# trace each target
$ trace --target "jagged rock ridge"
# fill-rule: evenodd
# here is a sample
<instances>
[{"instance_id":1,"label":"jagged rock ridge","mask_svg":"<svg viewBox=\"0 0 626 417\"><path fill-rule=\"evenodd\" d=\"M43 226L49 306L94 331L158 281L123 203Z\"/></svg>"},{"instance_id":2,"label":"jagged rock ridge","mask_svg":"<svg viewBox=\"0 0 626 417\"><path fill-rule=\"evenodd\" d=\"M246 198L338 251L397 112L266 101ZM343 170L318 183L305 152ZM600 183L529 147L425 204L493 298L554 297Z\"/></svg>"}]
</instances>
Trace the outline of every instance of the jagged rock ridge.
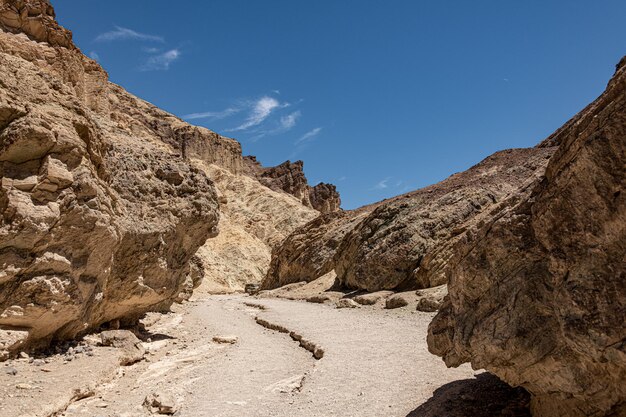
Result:
<instances>
[{"instance_id":1,"label":"jagged rock ridge","mask_svg":"<svg viewBox=\"0 0 626 417\"><path fill-rule=\"evenodd\" d=\"M497 215L470 235L456 247L463 260L452 270L449 286L449 297L429 328L428 344L432 352L443 357L448 367L471 361L473 368L486 368L512 385L523 385L532 395L531 410L536 417L617 416L626 415L626 269L626 96L626 62L623 58L604 93L545 142L561 145L546 169L545 178L538 179L523 192L504 202Z\"/></svg>"},{"instance_id":2,"label":"jagged rock ridge","mask_svg":"<svg viewBox=\"0 0 626 417\"><path fill-rule=\"evenodd\" d=\"M303 204L308 207L314 208L322 213L328 213L340 210L341 201L340 196L334 185L325 183L320 183L313 187L309 185L303 170L304 161L297 161L295 162L287 161L275 167L264 167L258 162L254 156L246 156L244 159L245 172L269 188L276 191L283 191L294 196Z\"/></svg>"}]
</instances>

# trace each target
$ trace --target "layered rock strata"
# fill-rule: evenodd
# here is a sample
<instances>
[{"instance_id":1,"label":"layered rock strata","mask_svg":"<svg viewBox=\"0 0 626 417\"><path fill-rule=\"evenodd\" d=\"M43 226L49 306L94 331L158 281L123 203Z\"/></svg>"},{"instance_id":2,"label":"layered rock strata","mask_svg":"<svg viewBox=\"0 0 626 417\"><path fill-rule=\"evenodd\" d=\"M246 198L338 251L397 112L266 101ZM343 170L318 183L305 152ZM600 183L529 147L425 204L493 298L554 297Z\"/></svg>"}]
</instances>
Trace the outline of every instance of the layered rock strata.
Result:
<instances>
[{"instance_id":1,"label":"layered rock strata","mask_svg":"<svg viewBox=\"0 0 626 417\"><path fill-rule=\"evenodd\" d=\"M417 289L441 285L447 282L449 269L458 259L453 247L467 231L493 217L495 209L500 202L517 193L529 183L542 175L548 160L554 151L554 147L538 147L527 149L516 149L499 152L464 172L456 174L438 184L353 211L323 216L297 230L274 252L270 268L262 286L267 289L298 281L311 281L335 268L337 275L337 284L344 287L369 291Z\"/></svg>"}]
</instances>

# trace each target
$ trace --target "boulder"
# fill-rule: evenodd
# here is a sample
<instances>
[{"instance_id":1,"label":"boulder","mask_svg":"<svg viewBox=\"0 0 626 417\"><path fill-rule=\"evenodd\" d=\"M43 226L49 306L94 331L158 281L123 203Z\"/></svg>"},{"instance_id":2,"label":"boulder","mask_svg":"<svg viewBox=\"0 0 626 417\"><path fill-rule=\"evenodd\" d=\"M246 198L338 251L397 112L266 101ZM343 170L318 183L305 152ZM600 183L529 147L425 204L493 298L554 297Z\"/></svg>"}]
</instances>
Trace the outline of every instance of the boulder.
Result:
<instances>
[{"instance_id":1,"label":"boulder","mask_svg":"<svg viewBox=\"0 0 626 417\"><path fill-rule=\"evenodd\" d=\"M345 308L359 308L360 306L359 304L352 299L347 298L343 298L336 301L336 308L340 309Z\"/></svg>"},{"instance_id":2,"label":"boulder","mask_svg":"<svg viewBox=\"0 0 626 417\"><path fill-rule=\"evenodd\" d=\"M216 233L219 214L215 188L207 175L182 156L174 127L184 122L136 98L109 82L105 71L72 45L70 32L60 27L54 19L54 10L47 0L0 0L0 103L0 331L9 335L0 345L0 356L49 343L53 339L73 338L110 322L132 323L147 311L165 309L178 297L190 273L190 261L197 249ZM161 128L155 129L152 122L158 118Z\"/></svg>"},{"instance_id":3,"label":"boulder","mask_svg":"<svg viewBox=\"0 0 626 417\"><path fill-rule=\"evenodd\" d=\"M101 344L104 346L111 346L122 350L120 357L120 365L125 366L131 365L143 359L146 352L142 343L130 330L108 330L101 333Z\"/></svg>"},{"instance_id":4,"label":"boulder","mask_svg":"<svg viewBox=\"0 0 626 417\"><path fill-rule=\"evenodd\" d=\"M178 405L172 396L168 394L161 392L156 392L148 395L144 400L143 405L147 410L153 414L171 415L175 414L178 410Z\"/></svg>"},{"instance_id":5,"label":"boulder","mask_svg":"<svg viewBox=\"0 0 626 417\"><path fill-rule=\"evenodd\" d=\"M409 305L411 301L415 301L415 293L411 292L412 293L406 293L396 294L389 297L385 300L385 309L393 309L405 307Z\"/></svg>"},{"instance_id":6,"label":"boulder","mask_svg":"<svg viewBox=\"0 0 626 417\"><path fill-rule=\"evenodd\" d=\"M441 307L445 298L448 293L448 289L446 284L428 289L424 289L416 291L416 294L418 298L416 310L418 311L427 312L433 312L438 311Z\"/></svg>"},{"instance_id":7,"label":"boulder","mask_svg":"<svg viewBox=\"0 0 626 417\"><path fill-rule=\"evenodd\" d=\"M353 298L356 302L362 305L374 305L392 295L394 293L391 291L377 291L379 292L367 293L358 295Z\"/></svg>"},{"instance_id":8,"label":"boulder","mask_svg":"<svg viewBox=\"0 0 626 417\"><path fill-rule=\"evenodd\" d=\"M560 146L549 163L544 177L536 180L517 195L502 202L497 215L471 234L456 249L464 259L454 267L449 284L449 296L429 327L428 342L430 351L442 357L449 367L470 362L475 369L485 368L513 386L524 386L531 394L531 412L536 417L626 416L626 325L626 192L626 69L623 58L605 92L546 141Z\"/></svg>"}]
</instances>

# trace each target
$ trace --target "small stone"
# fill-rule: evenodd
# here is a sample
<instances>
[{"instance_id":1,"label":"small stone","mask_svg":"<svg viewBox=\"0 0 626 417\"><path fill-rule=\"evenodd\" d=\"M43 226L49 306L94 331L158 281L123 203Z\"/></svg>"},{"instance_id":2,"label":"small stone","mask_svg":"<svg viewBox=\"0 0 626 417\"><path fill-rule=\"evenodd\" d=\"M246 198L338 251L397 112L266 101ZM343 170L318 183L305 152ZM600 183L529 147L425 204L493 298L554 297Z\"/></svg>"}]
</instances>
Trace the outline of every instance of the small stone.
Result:
<instances>
[{"instance_id":1,"label":"small stone","mask_svg":"<svg viewBox=\"0 0 626 417\"><path fill-rule=\"evenodd\" d=\"M338 300L336 304L336 308L340 309L343 308L357 308L361 306L357 303L357 302L352 299L347 298L343 298L343 299Z\"/></svg>"},{"instance_id":2,"label":"small stone","mask_svg":"<svg viewBox=\"0 0 626 417\"><path fill-rule=\"evenodd\" d=\"M224 344L234 344L238 342L238 338L237 336L229 335L226 335L222 336L214 336L213 339L214 342Z\"/></svg>"},{"instance_id":3,"label":"small stone","mask_svg":"<svg viewBox=\"0 0 626 417\"><path fill-rule=\"evenodd\" d=\"M176 413L178 407L173 399L169 395L162 393L154 393L147 395L143 403L143 406L148 409L151 413L156 414L160 414L171 415Z\"/></svg>"},{"instance_id":4,"label":"small stone","mask_svg":"<svg viewBox=\"0 0 626 417\"><path fill-rule=\"evenodd\" d=\"M438 311L441 306L442 302L439 301L434 299L428 298L423 298L418 301L418 303L416 309L417 311L428 312L434 312Z\"/></svg>"},{"instance_id":5,"label":"small stone","mask_svg":"<svg viewBox=\"0 0 626 417\"><path fill-rule=\"evenodd\" d=\"M40 359L37 359L33 360L32 364L35 366L43 366L45 364L44 360Z\"/></svg>"},{"instance_id":6,"label":"small stone","mask_svg":"<svg viewBox=\"0 0 626 417\"><path fill-rule=\"evenodd\" d=\"M31 385L24 383L19 383L21 384L17 384L16 387L18 389L25 390L29 390L33 388Z\"/></svg>"},{"instance_id":7,"label":"small stone","mask_svg":"<svg viewBox=\"0 0 626 417\"><path fill-rule=\"evenodd\" d=\"M388 309L392 309L404 307L408 305L409 303L407 299L403 296L401 295L397 295L391 297L386 300L385 304L385 308Z\"/></svg>"},{"instance_id":8,"label":"small stone","mask_svg":"<svg viewBox=\"0 0 626 417\"><path fill-rule=\"evenodd\" d=\"M20 352L19 357L23 359L28 359L30 356L25 352Z\"/></svg>"},{"instance_id":9,"label":"small stone","mask_svg":"<svg viewBox=\"0 0 626 417\"><path fill-rule=\"evenodd\" d=\"M16 376L18 372L16 368L12 367L8 367L4 369L5 373L11 375Z\"/></svg>"},{"instance_id":10,"label":"small stone","mask_svg":"<svg viewBox=\"0 0 626 417\"><path fill-rule=\"evenodd\" d=\"M306 301L312 303L317 303L321 304L331 300L331 298L327 295L323 294L319 294L307 298Z\"/></svg>"}]
</instances>

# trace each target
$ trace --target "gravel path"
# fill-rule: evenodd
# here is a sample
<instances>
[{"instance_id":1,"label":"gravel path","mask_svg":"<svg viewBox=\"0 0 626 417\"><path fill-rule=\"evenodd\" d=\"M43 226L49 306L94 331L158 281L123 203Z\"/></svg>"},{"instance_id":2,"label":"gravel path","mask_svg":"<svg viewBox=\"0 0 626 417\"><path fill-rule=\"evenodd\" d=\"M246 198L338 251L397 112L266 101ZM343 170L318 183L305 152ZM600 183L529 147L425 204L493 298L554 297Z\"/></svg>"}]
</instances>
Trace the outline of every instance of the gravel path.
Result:
<instances>
[{"instance_id":1,"label":"gravel path","mask_svg":"<svg viewBox=\"0 0 626 417\"><path fill-rule=\"evenodd\" d=\"M450 370L437 358L428 353L425 342L426 330L432 315L400 309L384 311L364 308L354 309L337 309L324 305L276 299L252 301L266 308L261 310L244 305L251 299L239 297L220 297L206 300L191 311L191 315L205 319L215 331L238 335L239 342L228 355L228 367L218 358L201 384L202 395L193 395L185 401L182 415L211 416L391 416L405 416L432 397L433 391L445 383L474 376L475 372L468 367ZM318 360L286 334L264 328L248 318L244 320L242 314L255 315L272 324L296 333L324 350L323 358Z\"/></svg>"},{"instance_id":2,"label":"gravel path","mask_svg":"<svg viewBox=\"0 0 626 417\"><path fill-rule=\"evenodd\" d=\"M92 364L83 358L71 384L78 387L88 384L92 392L87 398L71 400L68 407L55 416L139 417L152 415L143 404L145 398L156 393L177 409L176 416L189 417L280 416L284 417L311 416L485 417L495 415L526 415L500 413L511 404L510 392L486 374L474 379L475 372L466 366L448 370L440 359L428 353L425 341L427 327L433 315L408 309L386 310L371 308L337 309L333 306L278 299L259 299L237 296L213 296L176 307L174 313L154 316L148 330L151 342L144 344L149 352L144 361L116 369L115 376L95 381L91 369L97 369L105 348L97 348ZM46 399L63 403L61 392L73 392L59 386L56 381L80 364L72 362L58 366L48 373L40 372L38 395L14 397L7 391L4 396L29 416L50 415L37 412ZM29 375L28 364L20 362L19 375ZM493 401L494 388L498 390L502 404ZM5 379L17 382L17 377L0 375L0 384Z\"/></svg>"}]
</instances>

